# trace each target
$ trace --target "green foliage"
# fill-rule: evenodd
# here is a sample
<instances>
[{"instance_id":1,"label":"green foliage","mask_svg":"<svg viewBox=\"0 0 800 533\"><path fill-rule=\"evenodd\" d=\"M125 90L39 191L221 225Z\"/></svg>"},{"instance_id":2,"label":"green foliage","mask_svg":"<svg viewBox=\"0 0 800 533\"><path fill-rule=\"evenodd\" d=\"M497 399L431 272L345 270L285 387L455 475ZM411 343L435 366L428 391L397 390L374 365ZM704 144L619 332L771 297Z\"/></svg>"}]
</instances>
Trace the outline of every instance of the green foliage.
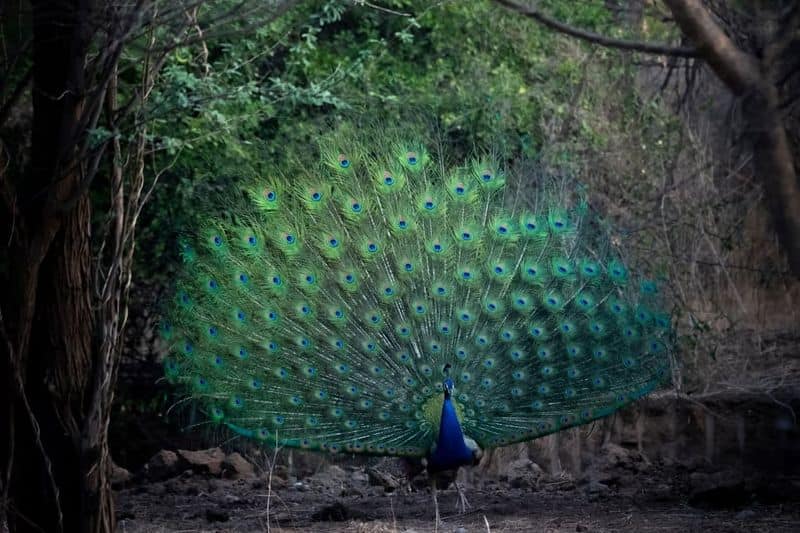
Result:
<instances>
[{"instance_id":1,"label":"green foliage","mask_svg":"<svg viewBox=\"0 0 800 533\"><path fill-rule=\"evenodd\" d=\"M641 105L633 91L631 66L617 53L580 44L488 2L430 2L419 0L397 0L380 4L397 14L336 0L306 2L271 24L256 31L208 42L208 68L200 46L177 50L170 60L151 100L152 137L162 149L155 167L168 167L148 209L149 224L143 233L142 274L148 276L166 273L163 260L174 247L174 228L195 225L197 213L192 199L206 197L234 185L238 176L258 174L266 163L283 160L286 153L301 153L322 132L345 117L364 116L388 124L424 117L451 147L454 159L462 158L477 146L488 146L508 160L521 155L579 169L631 132L651 127L658 110ZM598 1L576 3L565 0L551 0L541 5L559 19L591 30L614 33L612 14ZM628 156L633 160L650 157L636 148Z\"/></svg>"}]
</instances>

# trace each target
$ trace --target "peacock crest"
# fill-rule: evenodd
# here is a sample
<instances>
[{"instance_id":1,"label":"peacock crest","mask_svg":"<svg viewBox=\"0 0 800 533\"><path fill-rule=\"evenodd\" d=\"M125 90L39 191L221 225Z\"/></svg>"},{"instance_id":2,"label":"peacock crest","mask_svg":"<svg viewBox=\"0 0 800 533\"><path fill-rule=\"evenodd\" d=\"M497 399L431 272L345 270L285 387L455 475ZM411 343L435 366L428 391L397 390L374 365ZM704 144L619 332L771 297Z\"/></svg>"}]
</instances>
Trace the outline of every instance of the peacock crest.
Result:
<instances>
[{"instance_id":1,"label":"peacock crest","mask_svg":"<svg viewBox=\"0 0 800 533\"><path fill-rule=\"evenodd\" d=\"M421 144L398 139L366 141L344 136L321 143L319 165L282 169L251 181L225 217L211 218L181 241L183 266L162 332L173 353L165 362L166 377L202 405L209 418L242 435L272 444L316 450L407 456L428 455L439 429L443 378L452 379L452 398L463 432L484 449L530 439L602 417L652 391L668 377L672 335L669 315L660 310L657 284L632 275L611 243L601 221L589 210L579 188L568 180L537 177L521 168L506 176L497 160L482 156L450 168Z\"/></svg>"}]
</instances>

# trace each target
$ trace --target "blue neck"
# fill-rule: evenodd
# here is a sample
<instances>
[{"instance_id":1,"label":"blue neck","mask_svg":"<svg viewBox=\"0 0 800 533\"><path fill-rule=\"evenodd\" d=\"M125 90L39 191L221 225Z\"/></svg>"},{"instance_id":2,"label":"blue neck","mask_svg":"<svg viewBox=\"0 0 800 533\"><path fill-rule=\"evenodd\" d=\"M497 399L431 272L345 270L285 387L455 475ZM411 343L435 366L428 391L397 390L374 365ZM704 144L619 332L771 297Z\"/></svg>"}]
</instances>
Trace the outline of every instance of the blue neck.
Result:
<instances>
[{"instance_id":1,"label":"blue neck","mask_svg":"<svg viewBox=\"0 0 800 533\"><path fill-rule=\"evenodd\" d=\"M464 435L457 417L456 411L449 394L446 393L443 404L439 431L436 449L429 457L429 470L434 471L448 470L472 464L473 460L473 452L466 445L464 441Z\"/></svg>"}]
</instances>

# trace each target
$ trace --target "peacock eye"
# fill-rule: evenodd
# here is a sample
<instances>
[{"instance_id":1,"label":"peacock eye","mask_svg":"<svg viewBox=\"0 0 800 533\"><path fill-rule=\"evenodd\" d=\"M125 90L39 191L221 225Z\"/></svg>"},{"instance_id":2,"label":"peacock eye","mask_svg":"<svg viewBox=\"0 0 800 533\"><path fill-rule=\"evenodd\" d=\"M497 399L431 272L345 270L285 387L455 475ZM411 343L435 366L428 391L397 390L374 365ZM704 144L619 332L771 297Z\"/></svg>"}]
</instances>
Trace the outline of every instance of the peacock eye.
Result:
<instances>
[{"instance_id":1,"label":"peacock eye","mask_svg":"<svg viewBox=\"0 0 800 533\"><path fill-rule=\"evenodd\" d=\"M311 197L312 197L312 200L317 201L319 201L321 198L321 194L318 192L314 192Z\"/></svg>"}]
</instances>

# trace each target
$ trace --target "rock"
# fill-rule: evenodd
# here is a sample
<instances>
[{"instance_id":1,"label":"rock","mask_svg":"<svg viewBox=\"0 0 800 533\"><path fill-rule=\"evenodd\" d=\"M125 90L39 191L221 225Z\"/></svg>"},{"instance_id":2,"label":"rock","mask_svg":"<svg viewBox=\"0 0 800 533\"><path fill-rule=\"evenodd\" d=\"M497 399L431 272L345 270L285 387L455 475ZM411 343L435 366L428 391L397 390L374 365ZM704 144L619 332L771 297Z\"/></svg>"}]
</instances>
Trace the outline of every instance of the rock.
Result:
<instances>
[{"instance_id":1,"label":"rock","mask_svg":"<svg viewBox=\"0 0 800 533\"><path fill-rule=\"evenodd\" d=\"M604 467L616 467L639 471L646 468L649 464L645 457L638 451L629 449L610 442L603 445L601 449L600 460Z\"/></svg>"},{"instance_id":2,"label":"rock","mask_svg":"<svg viewBox=\"0 0 800 533\"><path fill-rule=\"evenodd\" d=\"M314 474L308 481L316 487L320 487L326 490L340 490L343 486L347 477L347 473L341 468L335 465L331 465Z\"/></svg>"},{"instance_id":3,"label":"rock","mask_svg":"<svg viewBox=\"0 0 800 533\"><path fill-rule=\"evenodd\" d=\"M219 509L212 508L208 508L205 512L205 517L207 521L211 523L220 522L226 522L230 519L230 515L226 511Z\"/></svg>"},{"instance_id":4,"label":"rock","mask_svg":"<svg viewBox=\"0 0 800 533\"><path fill-rule=\"evenodd\" d=\"M649 468L650 464L644 456L638 451L629 449L613 443L607 443L602 446L601 451L590 466L583 473L580 479L581 483L599 483L609 486L627 486L635 484L635 476Z\"/></svg>"},{"instance_id":5,"label":"rock","mask_svg":"<svg viewBox=\"0 0 800 533\"><path fill-rule=\"evenodd\" d=\"M272 489L273 490L289 487L290 483L287 479L279 477L273 476L271 480L267 479L268 482Z\"/></svg>"},{"instance_id":6,"label":"rock","mask_svg":"<svg viewBox=\"0 0 800 533\"><path fill-rule=\"evenodd\" d=\"M340 493L340 497L357 497L361 498L365 495L358 489L354 487L343 487Z\"/></svg>"},{"instance_id":7,"label":"rock","mask_svg":"<svg viewBox=\"0 0 800 533\"><path fill-rule=\"evenodd\" d=\"M351 480L355 483L363 484L369 482L369 477L363 469L359 469L354 471L351 475Z\"/></svg>"},{"instance_id":8,"label":"rock","mask_svg":"<svg viewBox=\"0 0 800 533\"><path fill-rule=\"evenodd\" d=\"M609 492L610 488L606 485L602 483L597 482L593 482L588 485L587 491L591 494L593 493L598 494L605 494Z\"/></svg>"},{"instance_id":9,"label":"rock","mask_svg":"<svg viewBox=\"0 0 800 533\"><path fill-rule=\"evenodd\" d=\"M182 485L179 479L171 479L166 481L162 485L166 494L177 494L181 492Z\"/></svg>"},{"instance_id":10,"label":"rock","mask_svg":"<svg viewBox=\"0 0 800 533\"><path fill-rule=\"evenodd\" d=\"M336 465L330 465L326 470L329 476L333 478L338 480L342 480L346 479L347 475L345 471L340 467Z\"/></svg>"},{"instance_id":11,"label":"rock","mask_svg":"<svg viewBox=\"0 0 800 533\"><path fill-rule=\"evenodd\" d=\"M400 483L397 478L388 473L372 468L368 468L367 473L370 485L383 487L386 492L391 492L400 487Z\"/></svg>"},{"instance_id":12,"label":"rock","mask_svg":"<svg viewBox=\"0 0 800 533\"><path fill-rule=\"evenodd\" d=\"M756 516L756 512L751 509L744 509L735 515L736 520L747 520L751 519Z\"/></svg>"},{"instance_id":13,"label":"rock","mask_svg":"<svg viewBox=\"0 0 800 533\"><path fill-rule=\"evenodd\" d=\"M272 469L272 475L273 483L276 478L280 478L288 481L289 477L289 473L288 468L284 465L275 465ZM265 477L269 477L269 471L265 472Z\"/></svg>"},{"instance_id":14,"label":"rock","mask_svg":"<svg viewBox=\"0 0 800 533\"><path fill-rule=\"evenodd\" d=\"M587 488L587 492L589 501L595 501L601 499L610 493L610 488L606 485L602 483L596 482L591 482Z\"/></svg>"},{"instance_id":15,"label":"rock","mask_svg":"<svg viewBox=\"0 0 800 533\"><path fill-rule=\"evenodd\" d=\"M237 452L233 452L226 457L222 463L223 476L232 479L250 479L255 477L255 471L253 465L245 459Z\"/></svg>"},{"instance_id":16,"label":"rock","mask_svg":"<svg viewBox=\"0 0 800 533\"><path fill-rule=\"evenodd\" d=\"M226 458L225 454L219 447L210 449L197 451L183 450L178 450L178 455L189 464L190 468L196 473L218 476L222 473L222 465Z\"/></svg>"},{"instance_id":17,"label":"rock","mask_svg":"<svg viewBox=\"0 0 800 533\"><path fill-rule=\"evenodd\" d=\"M167 450L161 450L154 455L143 467L143 475L149 480L158 481L167 479L176 475L182 470L179 457L175 452Z\"/></svg>"},{"instance_id":18,"label":"rock","mask_svg":"<svg viewBox=\"0 0 800 533\"><path fill-rule=\"evenodd\" d=\"M110 480L112 488L119 489L125 486L132 478L132 474L126 469L112 462L111 468Z\"/></svg>"},{"instance_id":19,"label":"rock","mask_svg":"<svg viewBox=\"0 0 800 533\"><path fill-rule=\"evenodd\" d=\"M241 502L241 498L240 497L233 494L226 494L223 499L225 504L228 505L236 504Z\"/></svg>"},{"instance_id":20,"label":"rock","mask_svg":"<svg viewBox=\"0 0 800 533\"><path fill-rule=\"evenodd\" d=\"M505 473L501 476L501 480L507 481L512 488L538 488L539 483L543 476L543 471L539 465L527 458L522 458L508 463L505 468Z\"/></svg>"}]
</instances>

